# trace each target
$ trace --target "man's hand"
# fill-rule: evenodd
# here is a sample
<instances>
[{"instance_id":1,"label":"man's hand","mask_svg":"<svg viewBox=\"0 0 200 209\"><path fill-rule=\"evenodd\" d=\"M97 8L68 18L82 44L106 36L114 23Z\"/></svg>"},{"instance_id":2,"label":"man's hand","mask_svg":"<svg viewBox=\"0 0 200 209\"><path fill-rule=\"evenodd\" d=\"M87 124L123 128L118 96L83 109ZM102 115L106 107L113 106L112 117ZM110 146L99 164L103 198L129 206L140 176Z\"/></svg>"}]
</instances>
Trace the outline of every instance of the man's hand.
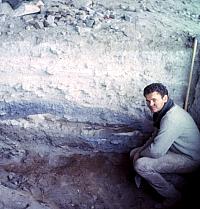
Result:
<instances>
[{"instance_id":1,"label":"man's hand","mask_svg":"<svg viewBox=\"0 0 200 209\"><path fill-rule=\"evenodd\" d=\"M138 150L135 154L133 160L133 165L135 163L138 158L139 160L140 154L140 152L142 151Z\"/></svg>"},{"instance_id":2,"label":"man's hand","mask_svg":"<svg viewBox=\"0 0 200 209\"><path fill-rule=\"evenodd\" d=\"M130 158L133 162L133 164L134 164L136 160L140 157L140 152L141 152L143 147L136 147L138 148L133 148L135 149L131 150L130 154Z\"/></svg>"}]
</instances>

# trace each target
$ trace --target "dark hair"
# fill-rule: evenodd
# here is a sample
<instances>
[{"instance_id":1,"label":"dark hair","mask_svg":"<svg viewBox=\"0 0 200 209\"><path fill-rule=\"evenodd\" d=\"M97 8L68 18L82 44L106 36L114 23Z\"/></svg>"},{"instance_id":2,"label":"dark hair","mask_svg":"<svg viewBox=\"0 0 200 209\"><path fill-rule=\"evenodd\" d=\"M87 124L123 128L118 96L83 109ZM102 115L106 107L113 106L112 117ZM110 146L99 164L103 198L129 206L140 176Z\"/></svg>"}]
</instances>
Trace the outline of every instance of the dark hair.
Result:
<instances>
[{"instance_id":1,"label":"dark hair","mask_svg":"<svg viewBox=\"0 0 200 209\"><path fill-rule=\"evenodd\" d=\"M146 96L146 95L154 92L158 92L163 98L165 95L168 95L168 91L166 87L161 83L153 83L149 85L144 88L143 95Z\"/></svg>"}]
</instances>

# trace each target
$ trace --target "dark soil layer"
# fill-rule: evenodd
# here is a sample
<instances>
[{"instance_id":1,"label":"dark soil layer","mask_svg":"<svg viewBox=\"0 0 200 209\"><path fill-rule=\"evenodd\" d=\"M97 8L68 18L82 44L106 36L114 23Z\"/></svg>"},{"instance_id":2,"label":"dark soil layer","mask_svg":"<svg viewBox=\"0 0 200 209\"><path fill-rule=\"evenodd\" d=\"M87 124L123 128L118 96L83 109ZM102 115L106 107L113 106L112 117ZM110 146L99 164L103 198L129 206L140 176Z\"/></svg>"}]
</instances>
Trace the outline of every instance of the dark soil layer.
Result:
<instances>
[{"instance_id":1,"label":"dark soil layer","mask_svg":"<svg viewBox=\"0 0 200 209\"><path fill-rule=\"evenodd\" d=\"M15 190L25 191L31 194L36 201L47 204L50 208L69 209L75 208L78 209L134 209L153 209L155 204L161 202L162 198L144 181L142 181L142 185L139 189L137 189L133 180L134 176L128 154L100 153L89 155L73 155L69 157L60 156L59 159L54 160L48 157L30 156L21 165L8 165L4 167L5 171L4 181L4 185ZM199 184L192 182L198 176L193 175L190 183L183 189L184 199L182 205L175 208L199 208L198 195L194 195L193 189L198 189Z\"/></svg>"}]
</instances>

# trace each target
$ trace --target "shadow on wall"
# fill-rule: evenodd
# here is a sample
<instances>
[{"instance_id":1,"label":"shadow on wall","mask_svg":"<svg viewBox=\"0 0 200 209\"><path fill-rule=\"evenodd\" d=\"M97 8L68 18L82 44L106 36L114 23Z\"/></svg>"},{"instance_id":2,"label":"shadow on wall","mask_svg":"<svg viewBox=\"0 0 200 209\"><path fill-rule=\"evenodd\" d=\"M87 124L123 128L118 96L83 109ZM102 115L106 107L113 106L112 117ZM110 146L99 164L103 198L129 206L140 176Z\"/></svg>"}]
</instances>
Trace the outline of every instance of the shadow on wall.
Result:
<instances>
[{"instance_id":1,"label":"shadow on wall","mask_svg":"<svg viewBox=\"0 0 200 209\"><path fill-rule=\"evenodd\" d=\"M113 111L109 109L103 108L95 108L79 106L71 102L59 103L60 102L54 103L47 101L34 101L36 102L26 101L16 102L14 101L9 103L1 100L0 105L0 120L15 119L22 118L30 115L41 114L45 114L49 113L66 119L66 120L78 122L84 122L101 124L106 125L108 124L127 125L144 133L146 129L147 131L151 125L149 120L144 118L146 116L141 114L141 120L135 119L131 116L127 114L122 113Z\"/></svg>"}]
</instances>

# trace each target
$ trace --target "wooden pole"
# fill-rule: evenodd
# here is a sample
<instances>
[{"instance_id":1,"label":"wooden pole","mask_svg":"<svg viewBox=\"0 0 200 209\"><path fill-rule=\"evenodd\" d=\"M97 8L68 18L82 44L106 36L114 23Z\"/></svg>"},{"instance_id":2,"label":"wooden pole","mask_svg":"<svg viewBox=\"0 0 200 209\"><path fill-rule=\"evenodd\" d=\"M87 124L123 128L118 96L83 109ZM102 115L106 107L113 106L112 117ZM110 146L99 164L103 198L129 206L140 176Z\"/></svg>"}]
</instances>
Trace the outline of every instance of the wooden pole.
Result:
<instances>
[{"instance_id":1,"label":"wooden pole","mask_svg":"<svg viewBox=\"0 0 200 209\"><path fill-rule=\"evenodd\" d=\"M188 103L190 91L192 78L194 63L196 53L197 47L197 38L195 38L194 41L193 51L192 60L190 71L188 86L186 96L184 108L187 112L188 107Z\"/></svg>"}]
</instances>

